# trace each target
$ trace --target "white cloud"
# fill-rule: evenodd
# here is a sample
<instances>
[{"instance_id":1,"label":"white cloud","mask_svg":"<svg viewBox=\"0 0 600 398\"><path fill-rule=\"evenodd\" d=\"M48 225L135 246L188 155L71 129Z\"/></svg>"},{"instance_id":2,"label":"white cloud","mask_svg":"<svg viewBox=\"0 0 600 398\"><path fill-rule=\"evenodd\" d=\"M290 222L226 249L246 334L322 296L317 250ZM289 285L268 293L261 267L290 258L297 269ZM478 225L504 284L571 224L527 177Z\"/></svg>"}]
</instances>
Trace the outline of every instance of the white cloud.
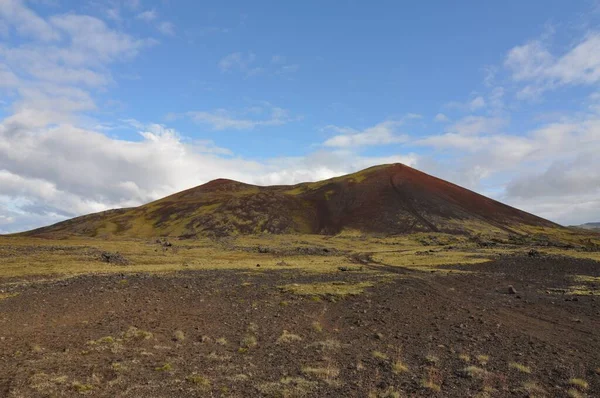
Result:
<instances>
[{"instance_id":1,"label":"white cloud","mask_svg":"<svg viewBox=\"0 0 600 398\"><path fill-rule=\"evenodd\" d=\"M535 98L545 91L567 85L588 85L600 82L600 32L591 32L566 52L558 56L553 55L542 41L538 40L531 41L523 45L515 47L509 51L504 64L511 72L514 81L528 83L519 93L519 98Z\"/></svg>"},{"instance_id":2,"label":"white cloud","mask_svg":"<svg viewBox=\"0 0 600 398\"><path fill-rule=\"evenodd\" d=\"M257 65L257 58L255 54L251 52L235 52L225 56L219 61L218 66L222 72L231 72L235 71L244 73L247 76L255 76L264 72L274 75L287 76L298 71L301 68L299 64L288 63L286 57L281 55L275 55L271 57L270 63L264 63Z\"/></svg>"},{"instance_id":3,"label":"white cloud","mask_svg":"<svg viewBox=\"0 0 600 398\"><path fill-rule=\"evenodd\" d=\"M449 122L450 119L444 114L443 113L439 113L435 116L434 120L437 122L444 123Z\"/></svg>"},{"instance_id":4,"label":"white cloud","mask_svg":"<svg viewBox=\"0 0 600 398\"><path fill-rule=\"evenodd\" d=\"M157 10L151 9L153 10L147 10L140 13L136 15L136 19L138 19L142 20L146 22L151 22L157 19L158 15L156 11Z\"/></svg>"},{"instance_id":5,"label":"white cloud","mask_svg":"<svg viewBox=\"0 0 600 398\"><path fill-rule=\"evenodd\" d=\"M479 191L492 186L496 186L495 195L501 201L562 223L569 224L598 218L600 211L600 180L597 172L600 168L600 117L590 114L574 119L565 119L559 122L545 124L524 134L508 134L498 131L492 134L472 134L472 130L434 135L412 142L412 144L440 151L450 159L448 164L430 166L429 170L435 172L440 176ZM429 166L426 159L419 164L427 170Z\"/></svg>"},{"instance_id":6,"label":"white cloud","mask_svg":"<svg viewBox=\"0 0 600 398\"><path fill-rule=\"evenodd\" d=\"M469 103L469 107L471 111L475 111L479 109L484 108L486 105L486 103L483 97L479 96L475 98Z\"/></svg>"},{"instance_id":7,"label":"white cloud","mask_svg":"<svg viewBox=\"0 0 600 398\"><path fill-rule=\"evenodd\" d=\"M2 0L0 3L0 16L15 29L21 34L40 40L47 42L59 40L60 36L59 32L50 24L45 20L26 7L21 0Z\"/></svg>"},{"instance_id":8,"label":"white cloud","mask_svg":"<svg viewBox=\"0 0 600 398\"><path fill-rule=\"evenodd\" d=\"M214 130L250 130L257 127L270 126L277 126L285 124L293 120L290 116L288 111L282 108L276 107L268 103L264 103L260 106L255 106L236 112L223 109L219 109L212 111L192 111L185 114L198 123L210 125Z\"/></svg>"},{"instance_id":9,"label":"white cloud","mask_svg":"<svg viewBox=\"0 0 600 398\"><path fill-rule=\"evenodd\" d=\"M164 21L158 24L158 30L163 34L169 36L174 36L175 34L175 27L173 23L166 21Z\"/></svg>"},{"instance_id":10,"label":"white cloud","mask_svg":"<svg viewBox=\"0 0 600 398\"><path fill-rule=\"evenodd\" d=\"M325 130L340 133L326 140L323 145L327 147L343 148L362 147L406 142L409 136L402 134L397 134L397 128L403 123L396 121L386 121L361 131L359 131L346 127L340 127L331 125L326 127Z\"/></svg>"},{"instance_id":11,"label":"white cloud","mask_svg":"<svg viewBox=\"0 0 600 398\"><path fill-rule=\"evenodd\" d=\"M471 100L465 103L456 101L449 102L444 106L449 109L454 109L467 112L474 112L482 109L486 107L486 103L485 99L481 96L477 96Z\"/></svg>"},{"instance_id":12,"label":"white cloud","mask_svg":"<svg viewBox=\"0 0 600 398\"><path fill-rule=\"evenodd\" d=\"M458 121L454 124L448 127L449 132L466 135L481 134L487 133L488 134L497 132L507 124L507 120L499 117L471 116L467 116Z\"/></svg>"},{"instance_id":13,"label":"white cloud","mask_svg":"<svg viewBox=\"0 0 600 398\"><path fill-rule=\"evenodd\" d=\"M263 162L251 161L231 156L222 156L224 150L204 143L188 143L173 130L160 125L141 126L142 141L130 141L111 138L99 133L64 125L53 128L31 129L15 129L0 125L0 216L4 222L3 230L11 231L38 226L69 217L110 208L135 206L217 178L230 178L250 183L267 184L290 184L340 175L377 164L401 161L414 166L417 160L416 155L381 157L363 157L357 154L326 152L318 152L305 157L271 159Z\"/></svg>"},{"instance_id":14,"label":"white cloud","mask_svg":"<svg viewBox=\"0 0 600 398\"><path fill-rule=\"evenodd\" d=\"M17 30L25 42L13 45L6 43L0 45L0 85L9 86L15 90L19 97L12 105L13 114L3 122L41 127L49 123L59 123L74 120L76 112L95 109L91 91L105 87L113 81L107 66L113 62L126 60L135 57L140 50L152 44L151 40L137 39L127 34L111 29L100 19L86 15L70 14L56 15L43 19L19 2L2 2L3 16L12 24L19 24L25 16L28 20L37 21L34 26L43 26L35 36ZM6 6L13 7L11 12L6 12ZM51 41L54 36L63 40ZM57 35L47 34L50 30Z\"/></svg>"},{"instance_id":15,"label":"white cloud","mask_svg":"<svg viewBox=\"0 0 600 398\"><path fill-rule=\"evenodd\" d=\"M257 57L252 53L248 53L236 52L228 55L224 57L219 61L218 65L222 72L227 72L237 70L241 71L246 72L253 70L251 67Z\"/></svg>"}]
</instances>

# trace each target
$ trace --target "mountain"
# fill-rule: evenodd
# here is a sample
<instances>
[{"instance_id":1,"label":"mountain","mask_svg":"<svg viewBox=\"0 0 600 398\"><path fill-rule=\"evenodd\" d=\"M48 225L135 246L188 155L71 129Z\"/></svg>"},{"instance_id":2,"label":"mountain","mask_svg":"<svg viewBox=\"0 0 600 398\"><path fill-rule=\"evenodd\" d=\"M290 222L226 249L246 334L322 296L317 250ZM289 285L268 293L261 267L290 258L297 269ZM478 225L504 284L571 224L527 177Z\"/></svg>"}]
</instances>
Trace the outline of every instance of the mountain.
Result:
<instances>
[{"instance_id":1,"label":"mountain","mask_svg":"<svg viewBox=\"0 0 600 398\"><path fill-rule=\"evenodd\" d=\"M54 237L79 235L105 237L117 236L134 237L174 236L191 237L204 235L223 236L234 234L275 233L335 234L345 231L357 231L374 234L399 234L425 231L455 233L469 233L493 230L513 233L522 226L557 227L554 223L493 200L466 189L401 164L392 164L372 167L356 173L317 182L303 183L291 186L258 186L225 179L218 179L139 207L114 210L79 217L50 226L22 233L27 236Z\"/></svg>"},{"instance_id":2,"label":"mountain","mask_svg":"<svg viewBox=\"0 0 600 398\"><path fill-rule=\"evenodd\" d=\"M596 231L600 232L600 222L589 222L591 223L587 223L580 225L574 226L574 227L583 229Z\"/></svg>"}]
</instances>

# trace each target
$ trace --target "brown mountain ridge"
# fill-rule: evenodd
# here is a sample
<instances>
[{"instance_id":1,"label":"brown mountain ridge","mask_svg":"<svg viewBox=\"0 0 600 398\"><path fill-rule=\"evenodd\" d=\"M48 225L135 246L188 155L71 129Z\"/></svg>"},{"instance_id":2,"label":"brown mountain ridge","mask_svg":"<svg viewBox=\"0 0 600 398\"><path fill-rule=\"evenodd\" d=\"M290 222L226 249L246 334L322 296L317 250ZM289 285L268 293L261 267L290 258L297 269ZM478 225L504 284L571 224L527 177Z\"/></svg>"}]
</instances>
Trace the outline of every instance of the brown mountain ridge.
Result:
<instances>
[{"instance_id":1,"label":"brown mountain ridge","mask_svg":"<svg viewBox=\"0 0 600 398\"><path fill-rule=\"evenodd\" d=\"M80 217L23 233L26 236L55 237L76 235L98 237L147 237L160 236L185 237L265 233L280 234L284 233L333 234L350 231L358 231L362 233L391 235L418 232L439 232L462 234L493 230L515 233L523 226L558 228L557 224L501 203L456 185L401 164L392 164L372 167L359 172L318 182L303 183L291 186L258 186L225 179L218 179L135 208L112 210Z\"/></svg>"}]
</instances>

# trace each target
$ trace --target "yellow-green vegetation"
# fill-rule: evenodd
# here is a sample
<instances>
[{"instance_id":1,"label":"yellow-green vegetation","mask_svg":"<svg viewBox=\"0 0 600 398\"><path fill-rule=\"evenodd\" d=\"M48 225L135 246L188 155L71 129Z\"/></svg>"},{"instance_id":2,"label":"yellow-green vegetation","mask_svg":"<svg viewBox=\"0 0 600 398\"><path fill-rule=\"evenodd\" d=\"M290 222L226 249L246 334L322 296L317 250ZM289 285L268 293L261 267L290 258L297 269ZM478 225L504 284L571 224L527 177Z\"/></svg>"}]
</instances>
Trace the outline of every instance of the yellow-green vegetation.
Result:
<instances>
[{"instance_id":1,"label":"yellow-green vegetation","mask_svg":"<svg viewBox=\"0 0 600 398\"><path fill-rule=\"evenodd\" d=\"M284 330L281 336L277 339L277 343L280 344L291 343L293 342L302 341L302 337L298 335L291 333L286 330Z\"/></svg>"},{"instance_id":2,"label":"yellow-green vegetation","mask_svg":"<svg viewBox=\"0 0 600 398\"><path fill-rule=\"evenodd\" d=\"M305 284L293 284L281 286L283 291L299 295L312 296L333 296L342 297L350 295L357 295L363 293L365 289L374 285L374 282L367 282L349 283L339 281L341 282L324 282Z\"/></svg>"},{"instance_id":3,"label":"yellow-green vegetation","mask_svg":"<svg viewBox=\"0 0 600 398\"><path fill-rule=\"evenodd\" d=\"M323 328L319 321L314 321L312 324L312 328L317 332L319 333L323 332Z\"/></svg>"},{"instance_id":4,"label":"yellow-green vegetation","mask_svg":"<svg viewBox=\"0 0 600 398\"><path fill-rule=\"evenodd\" d=\"M124 348L122 343L122 339L116 339L111 336L106 336L95 340L88 341L87 344L90 350L99 352L104 351L109 351L113 353L117 353L122 352Z\"/></svg>"},{"instance_id":5,"label":"yellow-green vegetation","mask_svg":"<svg viewBox=\"0 0 600 398\"><path fill-rule=\"evenodd\" d=\"M64 375L52 374L40 373L36 373L29 378L29 387L43 395L58 395L59 390L62 390L64 386L66 386L68 382L68 377Z\"/></svg>"},{"instance_id":6,"label":"yellow-green vegetation","mask_svg":"<svg viewBox=\"0 0 600 398\"><path fill-rule=\"evenodd\" d=\"M568 389L567 393L568 397L573 398L583 398L586 396L577 390L572 388L570 389Z\"/></svg>"},{"instance_id":7,"label":"yellow-green vegetation","mask_svg":"<svg viewBox=\"0 0 600 398\"><path fill-rule=\"evenodd\" d=\"M123 334L123 338L126 340L134 340L139 341L152 339L154 337L152 333L148 331L142 330L132 326Z\"/></svg>"},{"instance_id":8,"label":"yellow-green vegetation","mask_svg":"<svg viewBox=\"0 0 600 398\"><path fill-rule=\"evenodd\" d=\"M509 364L509 368L514 369L522 373L526 373L527 374L531 373L531 371L530 367L527 366L516 362L510 362Z\"/></svg>"},{"instance_id":9,"label":"yellow-green vegetation","mask_svg":"<svg viewBox=\"0 0 600 398\"><path fill-rule=\"evenodd\" d=\"M486 373L487 372L483 369L475 366L469 366L465 368L463 368L461 373L467 377L472 378L482 378Z\"/></svg>"},{"instance_id":10,"label":"yellow-green vegetation","mask_svg":"<svg viewBox=\"0 0 600 398\"><path fill-rule=\"evenodd\" d=\"M92 391L94 388L94 386L90 384L84 384L77 381L74 381L72 384L73 389L78 392L81 393L86 393Z\"/></svg>"},{"instance_id":11,"label":"yellow-green vegetation","mask_svg":"<svg viewBox=\"0 0 600 398\"><path fill-rule=\"evenodd\" d=\"M400 360L396 360L392 365L392 369L393 373L398 374L404 373L408 371L409 369L407 365L401 361Z\"/></svg>"},{"instance_id":12,"label":"yellow-green vegetation","mask_svg":"<svg viewBox=\"0 0 600 398\"><path fill-rule=\"evenodd\" d=\"M339 341L331 339L327 339L329 340L319 341L310 344L308 347L315 347L324 351L335 351L340 349L341 348L341 344Z\"/></svg>"},{"instance_id":13,"label":"yellow-green vegetation","mask_svg":"<svg viewBox=\"0 0 600 398\"><path fill-rule=\"evenodd\" d=\"M177 330L176 332L175 330L173 337L175 341L181 342L185 340L185 335L183 331L179 330Z\"/></svg>"},{"instance_id":14,"label":"yellow-green vegetation","mask_svg":"<svg viewBox=\"0 0 600 398\"><path fill-rule=\"evenodd\" d=\"M19 295L19 293L0 293L0 300L9 299L7 298L15 297Z\"/></svg>"},{"instance_id":15,"label":"yellow-green vegetation","mask_svg":"<svg viewBox=\"0 0 600 398\"><path fill-rule=\"evenodd\" d=\"M490 356L482 354L478 355L477 355L476 359L481 365L485 365L489 362L490 358Z\"/></svg>"},{"instance_id":16,"label":"yellow-green vegetation","mask_svg":"<svg viewBox=\"0 0 600 398\"><path fill-rule=\"evenodd\" d=\"M586 380L579 378L571 378L569 381L569 385L570 385L581 390L586 390L589 388L589 384Z\"/></svg>"},{"instance_id":17,"label":"yellow-green vegetation","mask_svg":"<svg viewBox=\"0 0 600 398\"><path fill-rule=\"evenodd\" d=\"M337 378L339 374L339 369L335 367L331 366L323 367L314 367L306 366L301 369L302 373L308 376L312 375L323 380L331 380Z\"/></svg>"},{"instance_id":18,"label":"yellow-green vegetation","mask_svg":"<svg viewBox=\"0 0 600 398\"><path fill-rule=\"evenodd\" d=\"M248 349L256 347L258 343L257 339L254 335L248 334L244 336L240 342L240 347L243 348Z\"/></svg>"},{"instance_id":19,"label":"yellow-green vegetation","mask_svg":"<svg viewBox=\"0 0 600 398\"><path fill-rule=\"evenodd\" d=\"M173 367L172 364L168 363L166 363L161 366L156 367L155 370L157 371L161 371L168 372L172 371Z\"/></svg>"},{"instance_id":20,"label":"yellow-green vegetation","mask_svg":"<svg viewBox=\"0 0 600 398\"><path fill-rule=\"evenodd\" d=\"M301 377L285 377L278 380L280 381L263 383L257 386L257 389L264 395L268 397L277 398L308 397L318 388L318 381L311 381Z\"/></svg>"},{"instance_id":21,"label":"yellow-green vegetation","mask_svg":"<svg viewBox=\"0 0 600 398\"><path fill-rule=\"evenodd\" d=\"M197 386L204 388L208 388L212 385L209 379L203 376L195 374L192 374L186 378L187 381Z\"/></svg>"},{"instance_id":22,"label":"yellow-green vegetation","mask_svg":"<svg viewBox=\"0 0 600 398\"><path fill-rule=\"evenodd\" d=\"M380 351L373 351L372 354L373 357L377 359L383 360L387 360L389 359L388 355Z\"/></svg>"},{"instance_id":23,"label":"yellow-green vegetation","mask_svg":"<svg viewBox=\"0 0 600 398\"><path fill-rule=\"evenodd\" d=\"M596 277L587 275L576 275L571 278L576 282L580 284L569 286L565 293L565 294L576 295L600 295L600 277Z\"/></svg>"},{"instance_id":24,"label":"yellow-green vegetation","mask_svg":"<svg viewBox=\"0 0 600 398\"><path fill-rule=\"evenodd\" d=\"M224 337L222 337L217 339L216 338L215 342L220 345L224 346L228 344L228 342L226 338Z\"/></svg>"},{"instance_id":25,"label":"yellow-green vegetation","mask_svg":"<svg viewBox=\"0 0 600 398\"><path fill-rule=\"evenodd\" d=\"M537 397L538 395L543 396L546 392L537 382L533 381L527 381L523 383L523 390L525 390L528 394L528 396L533 397Z\"/></svg>"},{"instance_id":26,"label":"yellow-green vegetation","mask_svg":"<svg viewBox=\"0 0 600 398\"><path fill-rule=\"evenodd\" d=\"M389 387L383 390L371 391L370 390L368 397L369 398L398 398L402 397L401 393L398 391L393 387Z\"/></svg>"},{"instance_id":27,"label":"yellow-green vegetation","mask_svg":"<svg viewBox=\"0 0 600 398\"><path fill-rule=\"evenodd\" d=\"M111 336L104 336L106 337L102 337L96 340L88 341L88 344L91 345L112 344L116 342L115 338Z\"/></svg>"},{"instance_id":28,"label":"yellow-green vegetation","mask_svg":"<svg viewBox=\"0 0 600 398\"><path fill-rule=\"evenodd\" d=\"M514 251L523 253L523 247L509 248L481 248L465 236L458 236L441 233L418 233L407 235L384 237L368 237L358 231L343 231L338 236L329 236L298 234L270 234L238 235L217 239L202 237L191 240L174 240L171 247L166 248L149 235L146 239L129 239L110 237L71 237L67 239L44 239L19 236L0 236L0 257L2 261L0 277L18 278L36 275L50 278L63 278L81 274L132 273L147 272L160 273L187 270L218 269L241 269L256 272L267 270L282 270L282 261L286 264L285 269L325 273L338 273L341 266L349 270L360 270L352 259L352 254L371 253L374 260L383 264L426 271L437 270L440 274L451 271L439 269L439 265L466 264L477 264ZM545 247L543 252L600 260L600 251L567 250L553 247ZM119 265L103 262L100 255L104 252L118 253L128 261L128 265ZM587 237L562 231L551 239L566 238L579 242ZM593 276L580 275L575 278L577 285L586 286L596 283ZM375 275L377 265L356 272ZM319 255L323 249L336 249L327 255ZM118 282L123 289L130 288L126 282ZM265 253L258 252L259 246L267 249ZM8 297L5 293L0 293L0 299Z\"/></svg>"},{"instance_id":29,"label":"yellow-green vegetation","mask_svg":"<svg viewBox=\"0 0 600 398\"><path fill-rule=\"evenodd\" d=\"M439 372L435 369L429 369L427 375L421 379L420 385L427 389L431 390L435 392L441 392L441 385L439 381Z\"/></svg>"},{"instance_id":30,"label":"yellow-green vegetation","mask_svg":"<svg viewBox=\"0 0 600 398\"><path fill-rule=\"evenodd\" d=\"M600 277L597 277L585 275L576 275L572 278L576 281L579 282L595 284L600 284Z\"/></svg>"},{"instance_id":31,"label":"yellow-green vegetation","mask_svg":"<svg viewBox=\"0 0 600 398\"><path fill-rule=\"evenodd\" d=\"M428 249L433 251L424 251L422 246L417 249L408 251L402 250L396 252L376 253L373 257L375 261L388 265L424 271L436 271L444 273L453 272L460 272L455 270L450 271L437 267L442 265L463 264L476 264L490 261L495 255L492 251L488 251L487 257L484 256L486 252L476 253L472 251L451 251Z\"/></svg>"},{"instance_id":32,"label":"yellow-green vegetation","mask_svg":"<svg viewBox=\"0 0 600 398\"><path fill-rule=\"evenodd\" d=\"M434 355L430 354L425 357L426 362L430 364L436 364L440 361L438 357Z\"/></svg>"},{"instance_id":33,"label":"yellow-green vegetation","mask_svg":"<svg viewBox=\"0 0 600 398\"><path fill-rule=\"evenodd\" d=\"M459 354L459 359L460 359L465 362L470 362L471 358L470 355L466 354L462 353L464 354Z\"/></svg>"}]
</instances>

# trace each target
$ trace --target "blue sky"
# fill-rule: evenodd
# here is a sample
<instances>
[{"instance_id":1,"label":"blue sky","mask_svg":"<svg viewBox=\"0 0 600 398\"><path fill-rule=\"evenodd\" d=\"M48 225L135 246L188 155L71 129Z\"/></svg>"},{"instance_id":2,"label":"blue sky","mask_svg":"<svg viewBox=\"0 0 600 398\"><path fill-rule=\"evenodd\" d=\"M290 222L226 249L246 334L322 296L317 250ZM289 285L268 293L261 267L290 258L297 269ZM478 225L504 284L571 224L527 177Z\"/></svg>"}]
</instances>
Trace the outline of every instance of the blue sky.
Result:
<instances>
[{"instance_id":1,"label":"blue sky","mask_svg":"<svg viewBox=\"0 0 600 398\"><path fill-rule=\"evenodd\" d=\"M125 0L117 1L0 0L0 141L0 232L16 231L107 208L137 205L221 176L258 184L293 183L336 176L381 163L402 162L544 217L566 224L600 220L600 59L600 5L594 1L415 2L379 1L322 2Z\"/></svg>"}]
</instances>

